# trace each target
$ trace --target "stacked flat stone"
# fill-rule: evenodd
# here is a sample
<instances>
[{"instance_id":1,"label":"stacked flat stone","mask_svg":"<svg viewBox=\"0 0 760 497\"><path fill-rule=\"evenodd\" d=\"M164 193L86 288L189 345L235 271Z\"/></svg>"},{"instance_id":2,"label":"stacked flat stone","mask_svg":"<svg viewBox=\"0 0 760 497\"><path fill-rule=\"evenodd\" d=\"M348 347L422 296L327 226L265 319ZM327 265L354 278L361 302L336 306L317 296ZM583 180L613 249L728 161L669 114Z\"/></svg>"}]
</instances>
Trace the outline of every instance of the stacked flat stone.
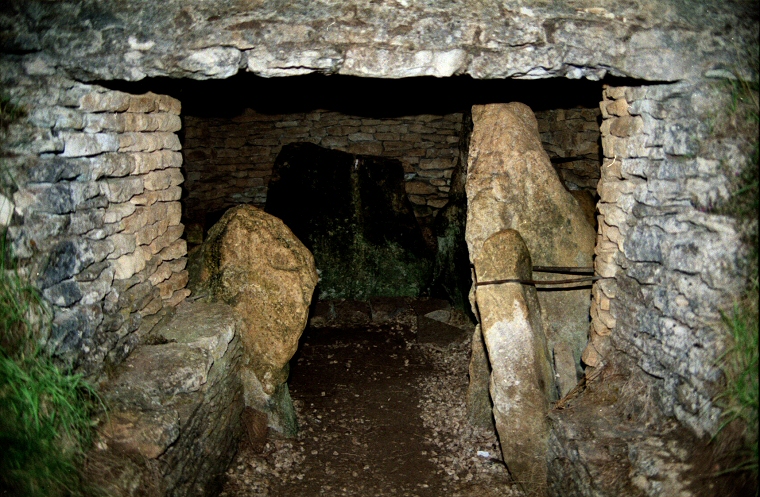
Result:
<instances>
[{"instance_id":1,"label":"stacked flat stone","mask_svg":"<svg viewBox=\"0 0 760 497\"><path fill-rule=\"evenodd\" d=\"M600 147L599 118L601 113L599 108L576 108L539 111L535 112L542 145L546 151L565 186L572 190L588 190L595 194L600 176L599 167Z\"/></svg>"},{"instance_id":2,"label":"stacked flat stone","mask_svg":"<svg viewBox=\"0 0 760 497\"><path fill-rule=\"evenodd\" d=\"M462 114L406 116L380 119L352 116L326 110L282 115L263 115L249 109L233 119L186 117L184 150L189 196L186 202L187 218L202 223L204 213L225 210L234 205L245 203L263 206L274 161L282 146L294 142L310 142L329 148L356 154L377 155L401 160L407 175L406 189L418 218L432 217L447 203L451 177L459 152L458 146L462 124Z\"/></svg>"},{"instance_id":3,"label":"stacked flat stone","mask_svg":"<svg viewBox=\"0 0 760 497\"><path fill-rule=\"evenodd\" d=\"M741 137L734 138L732 143L722 143L706 124L709 117L719 115L724 102L702 98L708 84L681 84L667 86L606 88L601 106L603 120L601 130L605 160L601 170L598 236L595 263L596 274L605 277L593 286L591 345L584 351L584 363L597 367L613 354L613 348L624 349L648 375L659 392L658 405L666 415L675 417L699 435L714 434L719 425L719 408L712 402L712 385L721 377L716 362L724 343L719 323L722 309L729 308L743 281L740 265L742 245L733 219L709 213L709 206L730 198L728 180L720 160L728 148L740 143ZM740 168L743 162L734 160L729 167Z\"/></svg>"},{"instance_id":4,"label":"stacked flat stone","mask_svg":"<svg viewBox=\"0 0 760 497\"><path fill-rule=\"evenodd\" d=\"M133 95L78 83L53 75L51 67L27 65L23 73L10 67L6 74L20 83L19 105L33 109L26 118L10 128L3 148L17 157L9 165L18 187L12 196L16 218L8 232L17 259L31 259L31 271L46 300L53 305L53 327L48 347L66 362L95 375L103 370L105 358L118 363L157 322L164 307L177 305L187 296L186 243L182 238L180 194L182 181L180 143L175 133L180 129L180 102L157 94ZM44 86L33 80L47 79Z\"/></svg>"}]
</instances>

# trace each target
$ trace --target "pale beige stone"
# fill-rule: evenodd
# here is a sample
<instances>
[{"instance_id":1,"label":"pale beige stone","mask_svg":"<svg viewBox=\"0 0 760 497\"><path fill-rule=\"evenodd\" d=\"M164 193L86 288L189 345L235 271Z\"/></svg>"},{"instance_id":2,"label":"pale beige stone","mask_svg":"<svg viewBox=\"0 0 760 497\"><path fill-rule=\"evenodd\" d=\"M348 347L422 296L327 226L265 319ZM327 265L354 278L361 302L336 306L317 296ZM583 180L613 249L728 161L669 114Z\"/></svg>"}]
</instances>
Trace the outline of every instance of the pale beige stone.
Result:
<instances>
[{"instance_id":1,"label":"pale beige stone","mask_svg":"<svg viewBox=\"0 0 760 497\"><path fill-rule=\"evenodd\" d=\"M473 106L473 132L471 138L466 188L468 204L466 235L471 260L477 258L484 240L494 233L504 229L514 229L520 232L528 248L534 264L538 266L592 267L596 234L578 203L564 187L541 144L536 119L529 107L520 103ZM539 292L543 325L551 351L559 340L571 344L576 364L580 369L580 356L587 342L590 290L586 288L564 291ZM566 279L566 275L540 273L538 279Z\"/></svg>"},{"instance_id":2,"label":"pale beige stone","mask_svg":"<svg viewBox=\"0 0 760 497\"><path fill-rule=\"evenodd\" d=\"M311 298L318 279L312 255L280 220L252 206L242 205L229 210L210 231L202 247L201 288L207 288L217 298L233 306L245 323L241 335L246 353L243 366L243 379L247 405L268 413L274 411L270 403L286 380L288 372L287 365L296 350L301 333L306 325Z\"/></svg>"},{"instance_id":3,"label":"pale beige stone","mask_svg":"<svg viewBox=\"0 0 760 497\"><path fill-rule=\"evenodd\" d=\"M147 262L150 258L146 249L138 246L131 254L125 254L112 262L115 271L114 275L114 279L128 279L145 268Z\"/></svg>"},{"instance_id":4,"label":"pale beige stone","mask_svg":"<svg viewBox=\"0 0 760 497\"><path fill-rule=\"evenodd\" d=\"M547 471L546 455L549 427L546 416L556 392L547 342L542 325L539 303L535 287L518 283L477 286L476 296L483 335L491 365L490 391L493 402L493 413L505 462L513 477L528 495L544 496ZM494 234L483 243L482 249L474 261L478 281L517 279L528 280L532 278L531 258L524 241L516 230L503 230Z\"/></svg>"}]
</instances>

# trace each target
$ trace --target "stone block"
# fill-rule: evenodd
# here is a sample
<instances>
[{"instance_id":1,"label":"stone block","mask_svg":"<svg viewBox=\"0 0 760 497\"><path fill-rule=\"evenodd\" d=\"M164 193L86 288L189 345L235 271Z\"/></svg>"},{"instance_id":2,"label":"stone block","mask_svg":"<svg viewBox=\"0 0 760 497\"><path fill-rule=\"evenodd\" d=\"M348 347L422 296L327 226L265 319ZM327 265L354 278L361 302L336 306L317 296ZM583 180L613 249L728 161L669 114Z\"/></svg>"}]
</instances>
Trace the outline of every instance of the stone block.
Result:
<instances>
[{"instance_id":1,"label":"stone block","mask_svg":"<svg viewBox=\"0 0 760 497\"><path fill-rule=\"evenodd\" d=\"M110 236L109 239L113 241L114 248L113 252L107 257L110 259L115 259L127 254L133 253L137 245L135 236L131 234L118 233Z\"/></svg>"},{"instance_id":2,"label":"stone block","mask_svg":"<svg viewBox=\"0 0 760 497\"><path fill-rule=\"evenodd\" d=\"M158 255L165 261L174 260L187 255L187 242L183 239L179 239L167 247L160 251Z\"/></svg>"},{"instance_id":3,"label":"stone block","mask_svg":"<svg viewBox=\"0 0 760 497\"><path fill-rule=\"evenodd\" d=\"M180 238L184 230L184 226L181 224L167 227L166 230L151 242L148 248L152 254L157 254Z\"/></svg>"},{"instance_id":4,"label":"stone block","mask_svg":"<svg viewBox=\"0 0 760 497\"><path fill-rule=\"evenodd\" d=\"M181 170L177 168L169 168L164 170L154 171L138 177L143 181L145 189L152 191L165 190L172 187L180 185L184 180Z\"/></svg>"},{"instance_id":5,"label":"stone block","mask_svg":"<svg viewBox=\"0 0 760 497\"><path fill-rule=\"evenodd\" d=\"M181 150L181 145L178 137L174 133L162 132L155 132L151 133L127 133L116 135L118 142L117 149L107 151L134 152L153 152L159 150L168 150L177 151Z\"/></svg>"},{"instance_id":6,"label":"stone block","mask_svg":"<svg viewBox=\"0 0 760 497\"><path fill-rule=\"evenodd\" d=\"M112 91L105 92L92 92L85 95L80 99L79 108L86 112L122 112L127 110L129 106L130 97L127 93Z\"/></svg>"},{"instance_id":7,"label":"stone block","mask_svg":"<svg viewBox=\"0 0 760 497\"><path fill-rule=\"evenodd\" d=\"M173 274L170 278L156 285L160 292L161 299L166 299L171 297L175 291L185 288L188 281L188 271L184 270Z\"/></svg>"},{"instance_id":8,"label":"stone block","mask_svg":"<svg viewBox=\"0 0 760 497\"><path fill-rule=\"evenodd\" d=\"M124 203L111 203L105 211L104 216L104 223L116 223L129 216L135 212L136 206L128 201Z\"/></svg>"},{"instance_id":9,"label":"stone block","mask_svg":"<svg viewBox=\"0 0 760 497\"><path fill-rule=\"evenodd\" d=\"M436 187L426 182L418 181L405 182L405 189L407 194L418 195L425 195L434 194L438 191Z\"/></svg>"},{"instance_id":10,"label":"stone block","mask_svg":"<svg viewBox=\"0 0 760 497\"><path fill-rule=\"evenodd\" d=\"M112 203L123 203L128 201L134 196L143 193L144 189L143 180L139 177L135 177L132 176L128 177L102 180L98 183L101 193Z\"/></svg>"},{"instance_id":11,"label":"stone block","mask_svg":"<svg viewBox=\"0 0 760 497\"><path fill-rule=\"evenodd\" d=\"M113 264L114 270L114 278L124 280L129 278L140 271L144 268L149 257L149 252L146 248L138 246L132 253L123 255L114 260Z\"/></svg>"},{"instance_id":12,"label":"stone block","mask_svg":"<svg viewBox=\"0 0 760 497\"><path fill-rule=\"evenodd\" d=\"M169 202L181 200L182 190L181 186L174 186L163 190L153 191L147 191L142 194L134 196L130 200L131 203L135 205L142 205L149 206L154 204L157 202Z\"/></svg>"},{"instance_id":13,"label":"stone block","mask_svg":"<svg viewBox=\"0 0 760 497\"><path fill-rule=\"evenodd\" d=\"M350 143L346 148L346 152L359 155L378 155L382 154L383 150L382 144L378 142L370 141L366 141L358 143Z\"/></svg>"},{"instance_id":14,"label":"stone block","mask_svg":"<svg viewBox=\"0 0 760 497\"><path fill-rule=\"evenodd\" d=\"M556 399L554 376L541 318L541 309L535 287L514 283L478 286L475 293L483 335L491 366L490 392L493 403L493 412L505 462L514 478L527 494L540 495L547 478L546 456L549 426L545 417L552 400ZM486 239L474 261L478 282L506 279L532 280L532 263L528 248L518 231L507 229L495 233Z\"/></svg>"},{"instance_id":15,"label":"stone block","mask_svg":"<svg viewBox=\"0 0 760 497\"><path fill-rule=\"evenodd\" d=\"M165 306L170 307L176 307L186 299L192 292L188 289L180 289L175 292L172 296L164 300Z\"/></svg>"},{"instance_id":16,"label":"stone block","mask_svg":"<svg viewBox=\"0 0 760 497\"><path fill-rule=\"evenodd\" d=\"M157 268L155 272L149 276L148 280L149 280L151 284L155 286L164 281L168 279L174 272L172 268L168 262L162 262Z\"/></svg>"},{"instance_id":17,"label":"stone block","mask_svg":"<svg viewBox=\"0 0 760 497\"><path fill-rule=\"evenodd\" d=\"M168 228L170 222L166 219L160 219L154 223L143 227L134 234L137 245L148 245L163 235Z\"/></svg>"},{"instance_id":18,"label":"stone block","mask_svg":"<svg viewBox=\"0 0 760 497\"><path fill-rule=\"evenodd\" d=\"M64 143L64 149L62 155L64 157L85 157L92 156L108 152L115 152L119 150L119 140L118 135L105 133L97 133L93 134L83 133L66 133L63 135Z\"/></svg>"}]
</instances>

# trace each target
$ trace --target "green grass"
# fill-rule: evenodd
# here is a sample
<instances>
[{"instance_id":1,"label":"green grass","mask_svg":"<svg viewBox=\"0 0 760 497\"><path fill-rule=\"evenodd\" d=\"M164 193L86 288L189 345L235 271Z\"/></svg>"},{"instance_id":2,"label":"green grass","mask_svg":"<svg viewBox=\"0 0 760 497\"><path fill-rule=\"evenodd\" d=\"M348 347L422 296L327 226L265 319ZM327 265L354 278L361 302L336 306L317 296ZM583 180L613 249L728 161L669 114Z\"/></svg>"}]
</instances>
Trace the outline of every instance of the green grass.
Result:
<instances>
[{"instance_id":1,"label":"green grass","mask_svg":"<svg viewBox=\"0 0 760 497\"><path fill-rule=\"evenodd\" d=\"M726 378L726 389L716 398L717 403L723 410L723 420L722 429L732 422L740 421L744 429L744 446L738 449L741 463L731 469L735 471L751 471L756 477L758 472L758 409L759 405L758 382L758 340L757 277L755 277L753 291L748 292L747 301L736 304L730 313L724 314L723 319L730 333L729 340L730 345L721 358L720 365Z\"/></svg>"},{"instance_id":2,"label":"green grass","mask_svg":"<svg viewBox=\"0 0 760 497\"><path fill-rule=\"evenodd\" d=\"M740 462L726 471L749 472L756 481L758 473L758 326L758 229L760 161L758 130L760 126L760 105L758 101L758 81L750 82L737 78L725 82L726 88L730 93L730 102L726 117L731 124L728 129L737 135L747 136L748 142L746 160L734 178L730 200L715 212L733 217L736 221L748 254L746 262L747 284L741 299L727 312L723 312L723 322L727 335L727 349L718 361L726 379L725 388L716 398L716 403L723 411L722 425L719 433L730 424L741 426L743 444L733 448L736 452L734 459Z\"/></svg>"},{"instance_id":3,"label":"green grass","mask_svg":"<svg viewBox=\"0 0 760 497\"><path fill-rule=\"evenodd\" d=\"M84 495L93 491L82 479L81 472L85 450L89 447L93 428L91 420L99 401L96 392L79 375L60 369L39 344L40 339L46 336L49 322L38 292L21 277L16 269L10 266L3 235L0 239L0 339L0 494L36 497Z\"/></svg>"}]
</instances>

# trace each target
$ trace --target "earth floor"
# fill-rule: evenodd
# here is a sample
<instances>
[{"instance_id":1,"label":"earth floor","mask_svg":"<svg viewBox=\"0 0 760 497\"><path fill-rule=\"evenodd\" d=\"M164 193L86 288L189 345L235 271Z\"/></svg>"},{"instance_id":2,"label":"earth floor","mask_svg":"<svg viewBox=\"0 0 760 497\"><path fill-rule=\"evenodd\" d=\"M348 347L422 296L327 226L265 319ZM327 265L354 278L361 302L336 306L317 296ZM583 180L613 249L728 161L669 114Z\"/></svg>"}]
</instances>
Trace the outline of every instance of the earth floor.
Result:
<instances>
[{"instance_id":1,"label":"earth floor","mask_svg":"<svg viewBox=\"0 0 760 497\"><path fill-rule=\"evenodd\" d=\"M225 478L222 496L355 496L480 497L521 495L514 486L502 461L497 439L492 431L472 428L465 419L465 400L469 343L466 333L450 343L420 343L413 326L392 323L344 329L336 328L305 329L297 355L293 358L289 385L299 421L299 435L289 440L271 432L264 450L258 453L244 440Z\"/></svg>"}]
</instances>

